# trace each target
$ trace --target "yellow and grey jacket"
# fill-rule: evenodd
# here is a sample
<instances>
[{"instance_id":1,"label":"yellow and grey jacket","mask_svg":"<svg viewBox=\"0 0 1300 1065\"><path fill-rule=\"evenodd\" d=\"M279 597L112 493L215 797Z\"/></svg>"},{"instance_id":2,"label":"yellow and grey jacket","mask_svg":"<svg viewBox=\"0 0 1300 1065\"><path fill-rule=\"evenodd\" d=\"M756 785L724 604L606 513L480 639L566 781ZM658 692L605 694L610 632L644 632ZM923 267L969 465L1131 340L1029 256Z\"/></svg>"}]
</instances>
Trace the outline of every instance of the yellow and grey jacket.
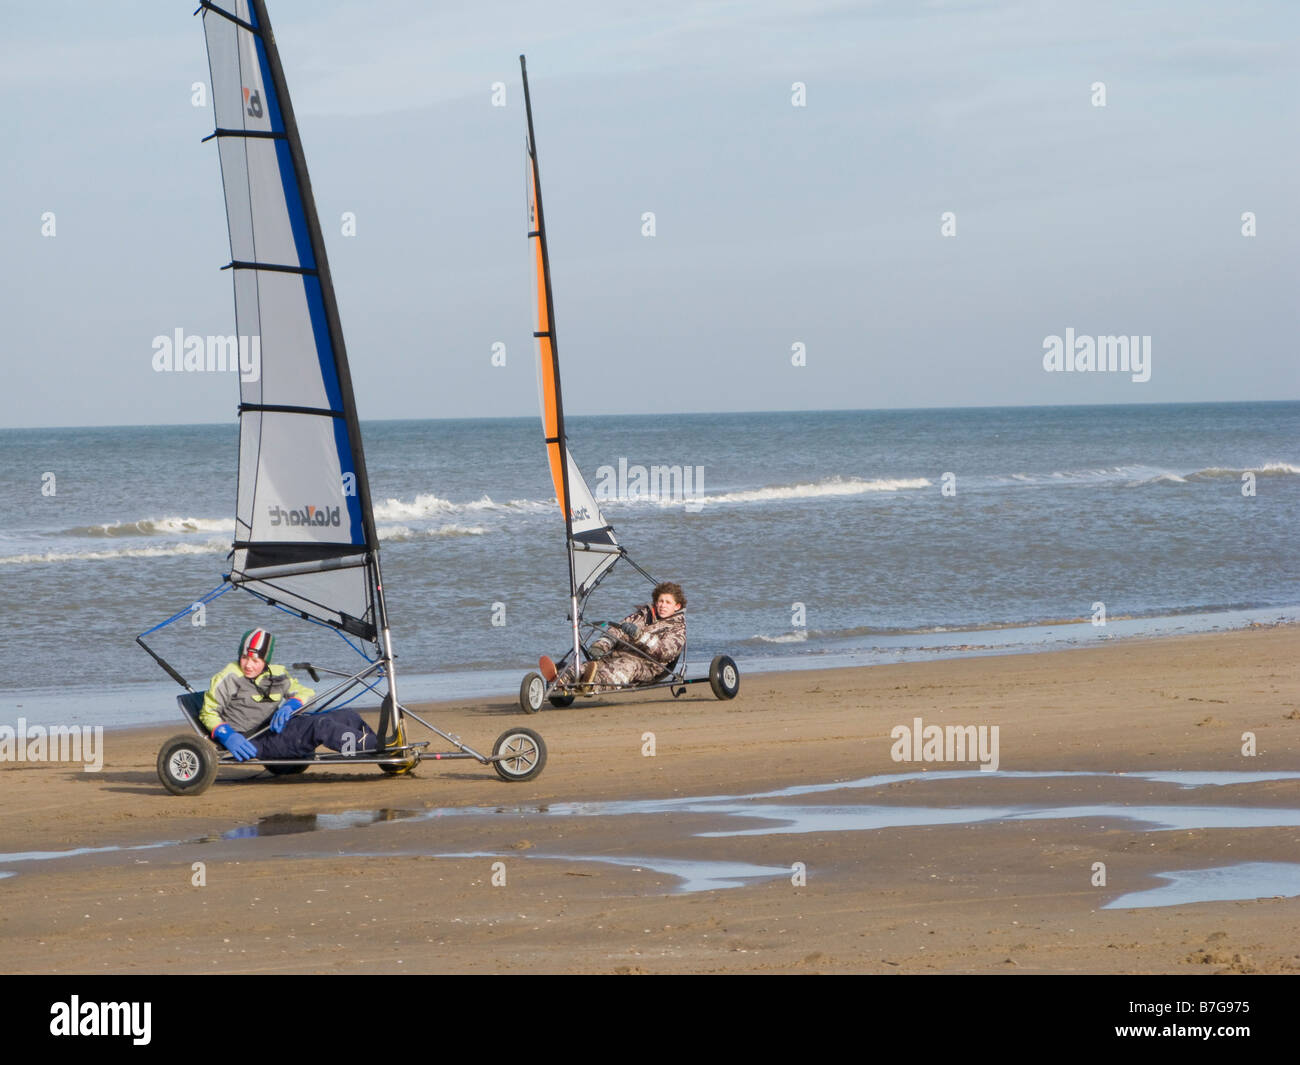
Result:
<instances>
[{"instance_id":1,"label":"yellow and grey jacket","mask_svg":"<svg viewBox=\"0 0 1300 1065\"><path fill-rule=\"evenodd\" d=\"M246 734L255 730L269 719L282 700L296 698L305 703L315 695L314 691L303 686L279 664L271 664L256 678L251 680L245 677L238 663L232 662L213 677L200 712L200 721L210 734L223 722L228 723L237 731Z\"/></svg>"}]
</instances>

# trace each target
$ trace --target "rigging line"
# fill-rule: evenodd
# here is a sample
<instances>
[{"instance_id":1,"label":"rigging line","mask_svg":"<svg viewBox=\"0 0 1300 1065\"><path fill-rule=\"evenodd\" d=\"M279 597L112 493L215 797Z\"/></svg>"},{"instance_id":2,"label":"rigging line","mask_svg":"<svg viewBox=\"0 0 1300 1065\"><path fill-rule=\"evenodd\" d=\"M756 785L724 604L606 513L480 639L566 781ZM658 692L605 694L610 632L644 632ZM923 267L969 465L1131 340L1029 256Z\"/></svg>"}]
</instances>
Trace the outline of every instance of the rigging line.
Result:
<instances>
[{"instance_id":1,"label":"rigging line","mask_svg":"<svg viewBox=\"0 0 1300 1065\"><path fill-rule=\"evenodd\" d=\"M163 622L139 634L142 638L167 626L179 619L192 613L194 605L199 604L205 605L234 587L223 580L222 584L208 592L185 608Z\"/></svg>"},{"instance_id":2,"label":"rigging line","mask_svg":"<svg viewBox=\"0 0 1300 1065\"><path fill-rule=\"evenodd\" d=\"M321 711L311 711L314 713L327 713L347 706L352 702L361 697L365 692L359 691L346 700ZM380 694L377 690L376 686L379 682L369 683L362 681L356 682L365 690L376 694Z\"/></svg>"}]
</instances>

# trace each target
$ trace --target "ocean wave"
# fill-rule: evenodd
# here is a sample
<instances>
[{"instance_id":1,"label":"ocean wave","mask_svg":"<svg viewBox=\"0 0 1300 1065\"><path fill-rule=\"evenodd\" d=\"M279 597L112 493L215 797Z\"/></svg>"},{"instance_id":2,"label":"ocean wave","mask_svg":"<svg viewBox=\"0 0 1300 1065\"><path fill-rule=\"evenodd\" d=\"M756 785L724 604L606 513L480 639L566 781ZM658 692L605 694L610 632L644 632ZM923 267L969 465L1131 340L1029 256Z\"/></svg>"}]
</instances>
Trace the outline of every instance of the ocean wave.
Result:
<instances>
[{"instance_id":1,"label":"ocean wave","mask_svg":"<svg viewBox=\"0 0 1300 1065\"><path fill-rule=\"evenodd\" d=\"M536 512L556 508L555 500L511 500L505 503L496 503L486 494L479 500L462 503L455 503L431 493L421 493L409 502L391 497L374 507L374 516L377 521L404 522L451 514L492 511L511 512Z\"/></svg>"},{"instance_id":2,"label":"ocean wave","mask_svg":"<svg viewBox=\"0 0 1300 1065\"><path fill-rule=\"evenodd\" d=\"M757 634L750 639L762 643L782 644L805 642L809 639L807 629L797 629L790 632L772 636Z\"/></svg>"},{"instance_id":3,"label":"ocean wave","mask_svg":"<svg viewBox=\"0 0 1300 1065\"><path fill-rule=\"evenodd\" d=\"M1208 467L1180 473L1169 471L1161 471L1148 476L1129 481L1126 487L1140 487L1148 485L1177 485L1218 480L1240 480L1245 473L1253 473L1256 477L1285 476L1300 474L1300 467L1281 462L1275 462L1252 467Z\"/></svg>"},{"instance_id":4,"label":"ocean wave","mask_svg":"<svg viewBox=\"0 0 1300 1065\"><path fill-rule=\"evenodd\" d=\"M1213 479L1239 479L1248 471L1258 476L1284 476L1300 474L1300 467L1286 462L1271 462L1253 467L1209 467L1193 470L1176 470L1141 464L1128 464L1109 467L1086 468L1038 473L1014 473L1006 477L972 478L974 484L989 487L1098 486L1121 484L1125 487L1143 487L1153 485L1177 485Z\"/></svg>"},{"instance_id":5,"label":"ocean wave","mask_svg":"<svg viewBox=\"0 0 1300 1065\"><path fill-rule=\"evenodd\" d=\"M234 521L185 517L162 517L123 522L114 522L76 527L61 531L56 535L96 538L114 538L132 536L142 537L173 534L208 533L222 533L233 536Z\"/></svg>"},{"instance_id":6,"label":"ocean wave","mask_svg":"<svg viewBox=\"0 0 1300 1065\"><path fill-rule=\"evenodd\" d=\"M485 535L489 530L480 526L468 526L452 523L447 525L426 529L416 529L403 525L380 527L378 531L380 540L384 542L392 542L396 543L456 536L474 536Z\"/></svg>"},{"instance_id":7,"label":"ocean wave","mask_svg":"<svg viewBox=\"0 0 1300 1065\"><path fill-rule=\"evenodd\" d=\"M1095 486L1122 483L1132 486L1151 482L1161 478L1180 478L1175 472L1141 464L1128 464L1109 467L1099 467L1029 473L1014 473L1007 476L993 476L983 483L991 487L1028 487ZM981 483L979 478L971 478L977 484Z\"/></svg>"},{"instance_id":8,"label":"ocean wave","mask_svg":"<svg viewBox=\"0 0 1300 1065\"><path fill-rule=\"evenodd\" d=\"M1284 462L1270 462L1258 466L1239 468L1208 467L1187 475L1188 480L1232 479L1237 480L1247 472L1260 476L1283 476L1300 474L1300 467Z\"/></svg>"},{"instance_id":9,"label":"ocean wave","mask_svg":"<svg viewBox=\"0 0 1300 1065\"><path fill-rule=\"evenodd\" d=\"M814 482L771 486L723 493L675 501L696 504L729 503L762 503L793 499L858 495L873 492L891 492L932 487L933 482L926 478L888 478L868 480L852 477L833 476Z\"/></svg>"},{"instance_id":10,"label":"ocean wave","mask_svg":"<svg viewBox=\"0 0 1300 1065\"><path fill-rule=\"evenodd\" d=\"M45 564L86 561L102 561L126 558L153 558L185 555L228 554L231 546L229 540L211 540L205 543L185 543L106 550L67 552L54 551L31 553L0 557L0 565Z\"/></svg>"}]
</instances>

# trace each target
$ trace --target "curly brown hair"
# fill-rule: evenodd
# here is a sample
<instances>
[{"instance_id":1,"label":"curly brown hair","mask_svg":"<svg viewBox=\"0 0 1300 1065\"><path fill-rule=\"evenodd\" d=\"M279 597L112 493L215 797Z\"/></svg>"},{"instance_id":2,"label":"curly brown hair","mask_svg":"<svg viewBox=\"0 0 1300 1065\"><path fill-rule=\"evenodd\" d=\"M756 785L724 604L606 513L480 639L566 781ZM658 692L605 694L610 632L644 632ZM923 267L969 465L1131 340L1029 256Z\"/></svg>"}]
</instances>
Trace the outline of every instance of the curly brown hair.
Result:
<instances>
[{"instance_id":1,"label":"curly brown hair","mask_svg":"<svg viewBox=\"0 0 1300 1065\"><path fill-rule=\"evenodd\" d=\"M665 594L672 595L682 609L686 608L686 598L679 584L672 582L662 582L655 586L652 595L652 603L657 601L660 595Z\"/></svg>"}]
</instances>

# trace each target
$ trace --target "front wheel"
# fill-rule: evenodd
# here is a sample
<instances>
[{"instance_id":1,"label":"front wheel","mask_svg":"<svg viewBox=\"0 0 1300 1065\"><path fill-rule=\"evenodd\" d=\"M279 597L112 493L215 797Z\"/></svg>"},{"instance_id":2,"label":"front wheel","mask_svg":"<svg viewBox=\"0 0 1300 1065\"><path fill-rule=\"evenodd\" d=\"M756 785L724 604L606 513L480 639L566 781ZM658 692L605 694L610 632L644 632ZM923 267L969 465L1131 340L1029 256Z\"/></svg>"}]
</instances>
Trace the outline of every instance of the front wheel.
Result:
<instances>
[{"instance_id":1,"label":"front wheel","mask_svg":"<svg viewBox=\"0 0 1300 1065\"><path fill-rule=\"evenodd\" d=\"M207 790L215 778L217 771L217 756L212 744L191 733L176 736L168 740L160 749L156 765L159 778L166 790L175 795L197 795Z\"/></svg>"},{"instance_id":2,"label":"front wheel","mask_svg":"<svg viewBox=\"0 0 1300 1065\"><path fill-rule=\"evenodd\" d=\"M556 694L549 696L548 700L551 706L557 708L566 708L572 705L575 700L575 696L571 695Z\"/></svg>"},{"instance_id":3,"label":"front wheel","mask_svg":"<svg viewBox=\"0 0 1300 1065\"><path fill-rule=\"evenodd\" d=\"M716 698L720 700L729 700L735 697L738 692L740 684L739 670L735 663L728 655L718 655L712 660L709 671L709 680L711 688Z\"/></svg>"},{"instance_id":4,"label":"front wheel","mask_svg":"<svg viewBox=\"0 0 1300 1065\"><path fill-rule=\"evenodd\" d=\"M532 714L540 711L545 697L546 682L540 674L534 672L526 675L521 684L519 695L519 704L522 710L526 713Z\"/></svg>"},{"instance_id":5,"label":"front wheel","mask_svg":"<svg viewBox=\"0 0 1300 1065\"><path fill-rule=\"evenodd\" d=\"M494 744L493 753L495 760L493 765L498 775L505 781L525 781L536 777L545 766L547 754L545 744L541 736L528 728L516 728L503 733Z\"/></svg>"},{"instance_id":6,"label":"front wheel","mask_svg":"<svg viewBox=\"0 0 1300 1065\"><path fill-rule=\"evenodd\" d=\"M279 776L285 776L301 774L308 769L308 765L268 765L264 767L272 774Z\"/></svg>"}]
</instances>

